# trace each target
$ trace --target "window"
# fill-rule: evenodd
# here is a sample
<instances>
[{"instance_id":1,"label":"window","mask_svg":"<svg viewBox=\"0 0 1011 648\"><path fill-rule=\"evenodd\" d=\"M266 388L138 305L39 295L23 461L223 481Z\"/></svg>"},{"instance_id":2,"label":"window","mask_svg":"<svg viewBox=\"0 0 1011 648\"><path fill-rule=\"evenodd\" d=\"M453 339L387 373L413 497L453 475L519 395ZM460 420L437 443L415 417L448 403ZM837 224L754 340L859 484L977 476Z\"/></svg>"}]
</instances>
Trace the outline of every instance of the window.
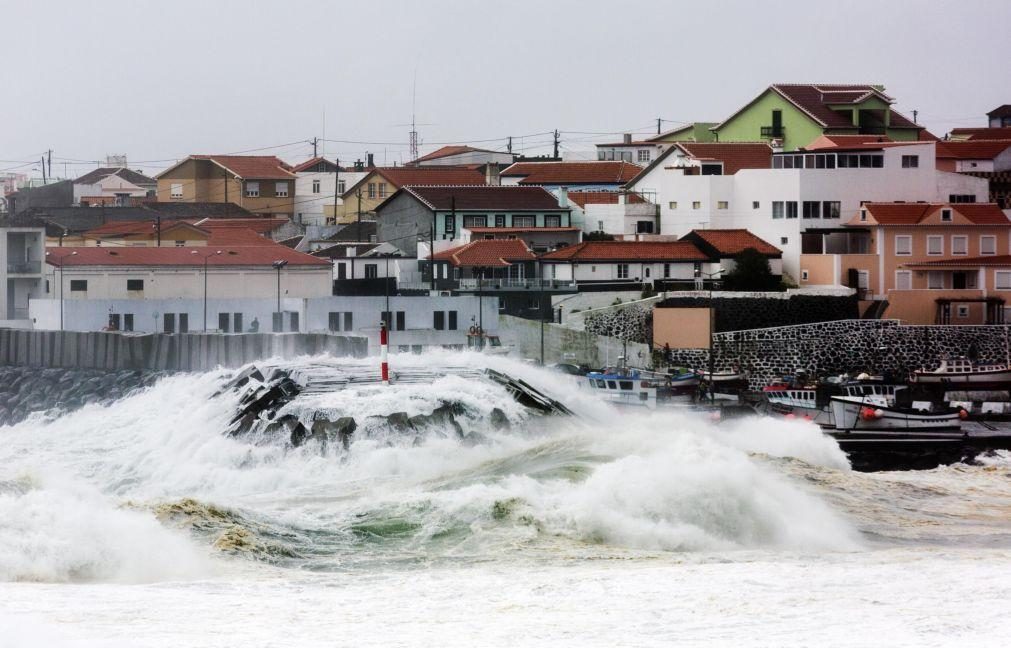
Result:
<instances>
[{"instance_id":1,"label":"window","mask_svg":"<svg viewBox=\"0 0 1011 648\"><path fill-rule=\"evenodd\" d=\"M373 279L378 278L378 264L372 263L368 263L364 265L364 277L367 279Z\"/></svg>"},{"instance_id":2,"label":"window","mask_svg":"<svg viewBox=\"0 0 1011 648\"><path fill-rule=\"evenodd\" d=\"M903 155L901 158L901 164L902 168L918 168L918 155Z\"/></svg>"},{"instance_id":3,"label":"window","mask_svg":"<svg viewBox=\"0 0 1011 648\"><path fill-rule=\"evenodd\" d=\"M275 197L288 197L288 182L275 182Z\"/></svg>"},{"instance_id":4,"label":"window","mask_svg":"<svg viewBox=\"0 0 1011 648\"><path fill-rule=\"evenodd\" d=\"M498 214L494 216L495 220L495 227L505 227L505 214Z\"/></svg>"},{"instance_id":5,"label":"window","mask_svg":"<svg viewBox=\"0 0 1011 648\"><path fill-rule=\"evenodd\" d=\"M345 312L343 317L344 323L344 331L349 331L353 330L353 312Z\"/></svg>"},{"instance_id":6,"label":"window","mask_svg":"<svg viewBox=\"0 0 1011 648\"><path fill-rule=\"evenodd\" d=\"M784 201L772 201L772 219L780 219L784 218Z\"/></svg>"},{"instance_id":7,"label":"window","mask_svg":"<svg viewBox=\"0 0 1011 648\"><path fill-rule=\"evenodd\" d=\"M396 311L396 330L401 331L406 330L405 319L406 321L405 311Z\"/></svg>"},{"instance_id":8,"label":"window","mask_svg":"<svg viewBox=\"0 0 1011 648\"><path fill-rule=\"evenodd\" d=\"M665 263L663 266L663 278L670 278L671 274L670 275L671 265L670 263Z\"/></svg>"},{"instance_id":9,"label":"window","mask_svg":"<svg viewBox=\"0 0 1011 648\"><path fill-rule=\"evenodd\" d=\"M944 289L944 273L940 271L928 271L928 289Z\"/></svg>"},{"instance_id":10,"label":"window","mask_svg":"<svg viewBox=\"0 0 1011 648\"><path fill-rule=\"evenodd\" d=\"M975 203L976 199L974 194L950 194L948 202L951 203Z\"/></svg>"},{"instance_id":11,"label":"window","mask_svg":"<svg viewBox=\"0 0 1011 648\"><path fill-rule=\"evenodd\" d=\"M787 245L788 243L788 237L781 237L780 240L780 244L783 245Z\"/></svg>"},{"instance_id":12,"label":"window","mask_svg":"<svg viewBox=\"0 0 1011 648\"><path fill-rule=\"evenodd\" d=\"M895 276L895 286L896 290L911 290L912 286L912 275L911 271L896 271Z\"/></svg>"},{"instance_id":13,"label":"window","mask_svg":"<svg viewBox=\"0 0 1011 648\"><path fill-rule=\"evenodd\" d=\"M123 330L125 331L132 332L134 329L134 314L128 313L123 315Z\"/></svg>"},{"instance_id":14,"label":"window","mask_svg":"<svg viewBox=\"0 0 1011 648\"><path fill-rule=\"evenodd\" d=\"M178 316L178 329L180 333L188 333L188 313L180 313Z\"/></svg>"},{"instance_id":15,"label":"window","mask_svg":"<svg viewBox=\"0 0 1011 648\"><path fill-rule=\"evenodd\" d=\"M170 198L183 198L183 187L182 183L172 183L170 186Z\"/></svg>"},{"instance_id":16,"label":"window","mask_svg":"<svg viewBox=\"0 0 1011 648\"><path fill-rule=\"evenodd\" d=\"M669 204L669 209L672 210L676 210L678 206L678 205L677 201L670 201Z\"/></svg>"},{"instance_id":17,"label":"window","mask_svg":"<svg viewBox=\"0 0 1011 648\"><path fill-rule=\"evenodd\" d=\"M636 228L637 233L642 234L650 234L654 233L653 231L654 225L653 221L637 221L636 225L637 229Z\"/></svg>"},{"instance_id":18,"label":"window","mask_svg":"<svg viewBox=\"0 0 1011 648\"><path fill-rule=\"evenodd\" d=\"M433 328L436 330L445 330L445 311L433 311Z\"/></svg>"},{"instance_id":19,"label":"window","mask_svg":"<svg viewBox=\"0 0 1011 648\"><path fill-rule=\"evenodd\" d=\"M384 181L383 183L378 183L378 194L381 199L387 196L387 185Z\"/></svg>"},{"instance_id":20,"label":"window","mask_svg":"<svg viewBox=\"0 0 1011 648\"><path fill-rule=\"evenodd\" d=\"M802 270L801 273L801 280L805 282L809 281L809 274L808 270Z\"/></svg>"},{"instance_id":21,"label":"window","mask_svg":"<svg viewBox=\"0 0 1011 648\"><path fill-rule=\"evenodd\" d=\"M337 190L339 194L344 194L346 191L346 181L344 180L338 180L337 186Z\"/></svg>"},{"instance_id":22,"label":"window","mask_svg":"<svg viewBox=\"0 0 1011 648\"><path fill-rule=\"evenodd\" d=\"M127 291L144 291L144 279L127 279Z\"/></svg>"},{"instance_id":23,"label":"window","mask_svg":"<svg viewBox=\"0 0 1011 648\"><path fill-rule=\"evenodd\" d=\"M759 209L760 207L760 202L758 201L753 201L752 204L753 209Z\"/></svg>"},{"instance_id":24,"label":"window","mask_svg":"<svg viewBox=\"0 0 1011 648\"><path fill-rule=\"evenodd\" d=\"M822 204L822 218L827 219L839 219L841 216L841 205L840 201L824 201Z\"/></svg>"},{"instance_id":25,"label":"window","mask_svg":"<svg viewBox=\"0 0 1011 648\"><path fill-rule=\"evenodd\" d=\"M230 313L219 313L218 318L218 329L222 332L228 333L230 328Z\"/></svg>"},{"instance_id":26,"label":"window","mask_svg":"<svg viewBox=\"0 0 1011 648\"><path fill-rule=\"evenodd\" d=\"M242 313L233 313L233 331L239 333L243 332L243 317Z\"/></svg>"},{"instance_id":27,"label":"window","mask_svg":"<svg viewBox=\"0 0 1011 648\"><path fill-rule=\"evenodd\" d=\"M798 216L798 205L796 201L789 201L785 203L786 207L786 219L796 219Z\"/></svg>"},{"instance_id":28,"label":"window","mask_svg":"<svg viewBox=\"0 0 1011 648\"><path fill-rule=\"evenodd\" d=\"M177 240L175 241L174 242L174 246L177 247L185 247L185 241L183 240Z\"/></svg>"},{"instance_id":29,"label":"window","mask_svg":"<svg viewBox=\"0 0 1011 648\"><path fill-rule=\"evenodd\" d=\"M820 218L820 209L821 203L817 201L804 201L802 206L803 212L803 218L805 219Z\"/></svg>"},{"instance_id":30,"label":"window","mask_svg":"<svg viewBox=\"0 0 1011 648\"><path fill-rule=\"evenodd\" d=\"M958 255L963 256L968 254L967 243L967 236L952 236L951 249L952 255Z\"/></svg>"},{"instance_id":31,"label":"window","mask_svg":"<svg viewBox=\"0 0 1011 648\"><path fill-rule=\"evenodd\" d=\"M553 228L561 227L561 215L544 215L544 226L547 227L555 227Z\"/></svg>"},{"instance_id":32,"label":"window","mask_svg":"<svg viewBox=\"0 0 1011 648\"><path fill-rule=\"evenodd\" d=\"M108 320L108 330L115 331L119 331L121 326L121 318L119 314L110 314Z\"/></svg>"},{"instance_id":33,"label":"window","mask_svg":"<svg viewBox=\"0 0 1011 648\"><path fill-rule=\"evenodd\" d=\"M478 216L463 216L463 227L467 228L478 227L487 227L487 217L483 215Z\"/></svg>"},{"instance_id":34,"label":"window","mask_svg":"<svg viewBox=\"0 0 1011 648\"><path fill-rule=\"evenodd\" d=\"M999 290L1011 290L1011 271L995 271L995 288Z\"/></svg>"},{"instance_id":35,"label":"window","mask_svg":"<svg viewBox=\"0 0 1011 648\"><path fill-rule=\"evenodd\" d=\"M376 183L367 183L367 197L371 199L376 198Z\"/></svg>"},{"instance_id":36,"label":"window","mask_svg":"<svg viewBox=\"0 0 1011 648\"><path fill-rule=\"evenodd\" d=\"M340 332L340 320L341 312L328 312L328 330L332 332Z\"/></svg>"},{"instance_id":37,"label":"window","mask_svg":"<svg viewBox=\"0 0 1011 648\"><path fill-rule=\"evenodd\" d=\"M866 209L861 209L860 212L860 220L862 221L866 221L867 219L867 215L868 213Z\"/></svg>"},{"instance_id":38,"label":"window","mask_svg":"<svg viewBox=\"0 0 1011 648\"><path fill-rule=\"evenodd\" d=\"M723 167L722 163L702 163L700 171L701 175L705 176L710 175L723 175Z\"/></svg>"},{"instance_id":39,"label":"window","mask_svg":"<svg viewBox=\"0 0 1011 648\"><path fill-rule=\"evenodd\" d=\"M245 187L245 197L259 197L260 193L260 189L259 182L251 181L247 181Z\"/></svg>"},{"instance_id":40,"label":"window","mask_svg":"<svg viewBox=\"0 0 1011 648\"><path fill-rule=\"evenodd\" d=\"M647 149L648 150L638 150L637 154L637 158L638 162L644 162L648 163L651 158L651 151Z\"/></svg>"},{"instance_id":41,"label":"window","mask_svg":"<svg viewBox=\"0 0 1011 648\"><path fill-rule=\"evenodd\" d=\"M622 279L627 279L629 276L629 264L617 264L617 278Z\"/></svg>"},{"instance_id":42,"label":"window","mask_svg":"<svg viewBox=\"0 0 1011 648\"><path fill-rule=\"evenodd\" d=\"M455 215L446 215L444 218L444 232L448 234L455 234Z\"/></svg>"},{"instance_id":43,"label":"window","mask_svg":"<svg viewBox=\"0 0 1011 648\"><path fill-rule=\"evenodd\" d=\"M944 222L952 222L952 209L941 209L941 220Z\"/></svg>"},{"instance_id":44,"label":"window","mask_svg":"<svg viewBox=\"0 0 1011 648\"><path fill-rule=\"evenodd\" d=\"M692 205L692 209L696 210L701 208L701 202L699 201L693 201Z\"/></svg>"},{"instance_id":45,"label":"window","mask_svg":"<svg viewBox=\"0 0 1011 648\"><path fill-rule=\"evenodd\" d=\"M996 255L996 237L991 235L985 235L980 237L980 255Z\"/></svg>"},{"instance_id":46,"label":"window","mask_svg":"<svg viewBox=\"0 0 1011 648\"><path fill-rule=\"evenodd\" d=\"M458 312L454 310L452 311L447 311L448 319L448 330L458 330Z\"/></svg>"},{"instance_id":47,"label":"window","mask_svg":"<svg viewBox=\"0 0 1011 648\"><path fill-rule=\"evenodd\" d=\"M721 210L725 210L729 208L729 202L727 201L717 201L717 209Z\"/></svg>"},{"instance_id":48,"label":"window","mask_svg":"<svg viewBox=\"0 0 1011 648\"><path fill-rule=\"evenodd\" d=\"M321 184L320 180L317 179L312 181L312 193L315 194L319 194L320 192Z\"/></svg>"},{"instance_id":49,"label":"window","mask_svg":"<svg viewBox=\"0 0 1011 648\"><path fill-rule=\"evenodd\" d=\"M528 228L535 227L535 216L514 216L512 221L513 227L524 228Z\"/></svg>"},{"instance_id":50,"label":"window","mask_svg":"<svg viewBox=\"0 0 1011 648\"><path fill-rule=\"evenodd\" d=\"M961 318L969 318L969 305L958 305L956 312L956 317Z\"/></svg>"},{"instance_id":51,"label":"window","mask_svg":"<svg viewBox=\"0 0 1011 648\"><path fill-rule=\"evenodd\" d=\"M895 238L895 254L897 255L908 256L912 254L912 238L908 235L897 235Z\"/></svg>"},{"instance_id":52,"label":"window","mask_svg":"<svg viewBox=\"0 0 1011 648\"><path fill-rule=\"evenodd\" d=\"M943 255L944 252L943 247L944 236L934 235L927 237L927 254L933 256Z\"/></svg>"},{"instance_id":53,"label":"window","mask_svg":"<svg viewBox=\"0 0 1011 648\"><path fill-rule=\"evenodd\" d=\"M87 292L87 280L75 280L71 279L70 282L70 292Z\"/></svg>"},{"instance_id":54,"label":"window","mask_svg":"<svg viewBox=\"0 0 1011 648\"><path fill-rule=\"evenodd\" d=\"M165 313L163 316L163 333L175 333L175 313Z\"/></svg>"}]
</instances>

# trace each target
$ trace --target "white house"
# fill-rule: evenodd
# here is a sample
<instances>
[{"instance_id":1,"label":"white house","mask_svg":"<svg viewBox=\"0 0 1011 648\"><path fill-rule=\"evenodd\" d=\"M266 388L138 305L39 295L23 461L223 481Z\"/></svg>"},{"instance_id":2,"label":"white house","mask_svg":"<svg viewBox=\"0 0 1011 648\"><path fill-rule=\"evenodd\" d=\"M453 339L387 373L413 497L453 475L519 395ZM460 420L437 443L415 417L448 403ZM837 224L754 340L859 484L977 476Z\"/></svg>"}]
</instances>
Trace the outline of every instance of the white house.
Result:
<instances>
[{"instance_id":1,"label":"white house","mask_svg":"<svg viewBox=\"0 0 1011 648\"><path fill-rule=\"evenodd\" d=\"M675 142L669 141L633 140L632 134L624 134L622 142L615 142L596 144L597 154L597 159L601 161L620 161L633 162L641 166L645 166L649 164L672 146Z\"/></svg>"},{"instance_id":2,"label":"white house","mask_svg":"<svg viewBox=\"0 0 1011 648\"><path fill-rule=\"evenodd\" d=\"M127 198L154 195L157 189L157 180L140 173L124 167L104 167L92 171L78 178L73 181L73 204L77 205L92 199L98 202L109 204L123 204Z\"/></svg>"},{"instance_id":3,"label":"white house","mask_svg":"<svg viewBox=\"0 0 1011 648\"><path fill-rule=\"evenodd\" d=\"M621 237L633 237L638 234L658 234L659 230L658 206L647 197L637 193L625 191L569 191L562 188L556 191L560 201L564 201L572 209L571 222L585 233L600 232Z\"/></svg>"},{"instance_id":4,"label":"white house","mask_svg":"<svg viewBox=\"0 0 1011 648\"><path fill-rule=\"evenodd\" d=\"M420 157L410 164L417 166L479 166L490 165L506 166L512 164L515 158L513 154L508 152L496 151L461 145L453 145L442 147L426 155Z\"/></svg>"},{"instance_id":5,"label":"white house","mask_svg":"<svg viewBox=\"0 0 1011 648\"><path fill-rule=\"evenodd\" d=\"M41 296L45 290L45 281L42 262L45 249L45 230L41 227L0 227L0 325L21 327L29 325L29 300Z\"/></svg>"},{"instance_id":6,"label":"white house","mask_svg":"<svg viewBox=\"0 0 1011 648\"><path fill-rule=\"evenodd\" d=\"M632 241L593 241L582 243L541 255L541 276L546 279L565 281L574 281L583 289L613 290L662 281L677 282L693 282L710 271L710 258L691 242L685 241L636 242Z\"/></svg>"},{"instance_id":7,"label":"white house","mask_svg":"<svg viewBox=\"0 0 1011 648\"><path fill-rule=\"evenodd\" d=\"M740 168L728 175L728 158L696 161L666 160L681 148L674 147L627 185L628 190L654 194L660 209L660 233L680 236L695 228L747 229L782 250L784 271L795 279L799 276L802 232L812 229L839 227L841 216L855 214L863 202L921 201L926 202L986 202L988 195L987 180L935 169L935 142L889 142L863 141L799 152L771 154L772 168Z\"/></svg>"},{"instance_id":8,"label":"white house","mask_svg":"<svg viewBox=\"0 0 1011 648\"><path fill-rule=\"evenodd\" d=\"M313 226L328 225L327 213L332 216L335 204L339 206L343 204L342 196L348 187L355 184L367 175L367 171L345 169L322 157L315 157L294 167L292 171L296 176L295 185L294 218L296 223Z\"/></svg>"}]
</instances>

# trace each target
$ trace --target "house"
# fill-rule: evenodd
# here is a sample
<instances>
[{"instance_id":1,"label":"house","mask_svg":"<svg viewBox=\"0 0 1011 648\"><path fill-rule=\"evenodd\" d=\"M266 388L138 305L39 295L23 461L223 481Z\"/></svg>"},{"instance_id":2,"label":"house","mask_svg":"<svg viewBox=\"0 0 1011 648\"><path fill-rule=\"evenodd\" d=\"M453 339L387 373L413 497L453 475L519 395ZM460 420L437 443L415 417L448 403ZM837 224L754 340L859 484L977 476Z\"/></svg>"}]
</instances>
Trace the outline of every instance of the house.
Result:
<instances>
[{"instance_id":1,"label":"house","mask_svg":"<svg viewBox=\"0 0 1011 648\"><path fill-rule=\"evenodd\" d=\"M659 207L641 194L627 191L567 191L560 188L559 197L564 192L565 198L572 210L572 223L586 233L601 232L615 236L632 237L642 234L654 234L660 232Z\"/></svg>"},{"instance_id":2,"label":"house","mask_svg":"<svg viewBox=\"0 0 1011 648\"><path fill-rule=\"evenodd\" d=\"M945 141L993 140L1006 140L1011 139L1011 126L1006 127L990 128L979 128L975 127L967 128L958 128L952 129Z\"/></svg>"},{"instance_id":3,"label":"house","mask_svg":"<svg viewBox=\"0 0 1011 648\"><path fill-rule=\"evenodd\" d=\"M486 228L547 229L571 228L570 209L559 204L559 200L543 188L534 186L406 186L398 190L376 210L378 240L390 242L411 255L417 254L418 239L453 242L461 241L463 229Z\"/></svg>"},{"instance_id":4,"label":"house","mask_svg":"<svg viewBox=\"0 0 1011 648\"><path fill-rule=\"evenodd\" d=\"M44 293L45 287L43 260L45 253L45 228L38 224L26 223L20 226L5 226L0 229L0 326L30 328L29 303L32 298L37 298Z\"/></svg>"},{"instance_id":5,"label":"house","mask_svg":"<svg viewBox=\"0 0 1011 648\"><path fill-rule=\"evenodd\" d=\"M709 142L716 141L716 137L712 130L717 124L716 122L690 122L682 125L649 138L646 140L653 142Z\"/></svg>"},{"instance_id":6,"label":"house","mask_svg":"<svg viewBox=\"0 0 1011 648\"><path fill-rule=\"evenodd\" d=\"M987 113L988 123L990 128L1011 128L1011 104L1005 104Z\"/></svg>"},{"instance_id":7,"label":"house","mask_svg":"<svg viewBox=\"0 0 1011 648\"><path fill-rule=\"evenodd\" d=\"M1002 209L1011 210L1011 134L1007 140L989 140L973 139L962 141L946 141L937 143L937 168L946 171L953 171L984 179L989 183L989 201L999 204Z\"/></svg>"},{"instance_id":8,"label":"house","mask_svg":"<svg viewBox=\"0 0 1011 648\"><path fill-rule=\"evenodd\" d=\"M406 186L442 186L485 185L485 176L476 170L465 167L449 166L427 166L423 167L378 167L371 170L359 181L348 188L343 197L344 203L339 209L337 223L348 223L366 218L373 219L377 207L388 199L400 188Z\"/></svg>"},{"instance_id":9,"label":"house","mask_svg":"<svg viewBox=\"0 0 1011 648\"><path fill-rule=\"evenodd\" d=\"M131 198L153 196L157 189L157 180L124 167L102 167L89 172L73 181L73 204L94 204L99 203L126 206Z\"/></svg>"},{"instance_id":10,"label":"house","mask_svg":"<svg viewBox=\"0 0 1011 648\"><path fill-rule=\"evenodd\" d=\"M661 209L659 234L681 236L694 229L746 229L783 250L783 272L799 282L801 234L809 230L838 228L841 216L856 213L863 202L918 201L933 202L986 201L988 192L987 180L936 169L936 141L904 142L878 141L853 141L846 139L843 143L807 151L771 153L771 168L747 168L728 147L724 153L707 152L710 160L685 161L689 166L667 163L670 157L652 165L626 186L627 190L653 197ZM702 175L704 163L714 172L722 169L723 175ZM698 162L698 175L688 172ZM719 170L714 162L722 156L723 162ZM715 143L692 145L716 148ZM736 167L735 174L724 173Z\"/></svg>"},{"instance_id":11,"label":"house","mask_svg":"<svg viewBox=\"0 0 1011 648\"><path fill-rule=\"evenodd\" d=\"M540 256L542 276L547 280L574 281L581 291L638 289L645 285L658 283L694 285L696 279L711 271L710 258L689 241L592 241L561 249Z\"/></svg>"},{"instance_id":12,"label":"house","mask_svg":"<svg viewBox=\"0 0 1011 648\"><path fill-rule=\"evenodd\" d=\"M458 145L451 145L442 147L408 164L412 166L449 166L482 167L486 165L498 165L504 167L513 163L515 156L511 153Z\"/></svg>"},{"instance_id":13,"label":"house","mask_svg":"<svg viewBox=\"0 0 1011 648\"><path fill-rule=\"evenodd\" d=\"M623 161L591 161L587 162L518 162L501 171L501 185L506 186L520 185L531 186L540 186L553 191L561 187L574 188L585 190L617 190L642 170L641 166Z\"/></svg>"},{"instance_id":14,"label":"house","mask_svg":"<svg viewBox=\"0 0 1011 648\"><path fill-rule=\"evenodd\" d=\"M62 247L83 246L87 247L116 246L141 247L177 247L237 244L240 240L253 245L270 243L270 233L288 223L284 218L208 219L200 219L153 221L116 221L89 230L77 237L63 238Z\"/></svg>"},{"instance_id":15,"label":"house","mask_svg":"<svg viewBox=\"0 0 1011 648\"><path fill-rule=\"evenodd\" d=\"M338 164L323 157L315 157L292 167L291 171L295 176L294 221L299 224L322 226L333 223L335 204L338 212L343 202L343 196L348 186L355 184L366 175L366 171L341 168Z\"/></svg>"},{"instance_id":16,"label":"house","mask_svg":"<svg viewBox=\"0 0 1011 648\"><path fill-rule=\"evenodd\" d=\"M400 283L411 283L419 280L416 258L407 258L403 251L388 243L337 243L312 252L313 256L330 259L333 266L334 295L380 295L388 292L395 293Z\"/></svg>"},{"instance_id":17,"label":"house","mask_svg":"<svg viewBox=\"0 0 1011 648\"><path fill-rule=\"evenodd\" d=\"M641 166L647 165L672 145L672 141L633 140L632 134L624 134L622 142L605 143L596 145L598 161L619 161L634 162Z\"/></svg>"},{"instance_id":18,"label":"house","mask_svg":"<svg viewBox=\"0 0 1011 648\"><path fill-rule=\"evenodd\" d=\"M213 202L234 204L254 213L289 218L293 216L295 204L295 175L287 164L273 156L207 155L192 155L158 174L157 198L159 202Z\"/></svg>"},{"instance_id":19,"label":"house","mask_svg":"<svg viewBox=\"0 0 1011 648\"><path fill-rule=\"evenodd\" d=\"M792 151L805 147L819 136L824 134L885 135L896 141L915 141L921 138L923 128L892 109L893 99L884 93L883 86L868 84L773 84L722 122L711 128L719 142L768 140L776 142L784 151Z\"/></svg>"},{"instance_id":20,"label":"house","mask_svg":"<svg viewBox=\"0 0 1011 648\"><path fill-rule=\"evenodd\" d=\"M736 265L736 257L747 249L754 250L767 258L772 275L782 275L782 250L744 229L709 229L707 230L693 230L679 239L691 243L709 258L713 272L722 270L725 274L733 271Z\"/></svg>"},{"instance_id":21,"label":"house","mask_svg":"<svg viewBox=\"0 0 1011 648\"><path fill-rule=\"evenodd\" d=\"M1011 274L998 274L993 260L1011 254L1011 221L997 205L990 203L882 203L868 202L838 228L805 232L800 275L800 286L845 286L857 289L865 307L878 316L898 319L917 324L948 323L997 323L1003 321L1003 306L993 306L1009 296L1002 291L1011 291Z\"/></svg>"}]
</instances>

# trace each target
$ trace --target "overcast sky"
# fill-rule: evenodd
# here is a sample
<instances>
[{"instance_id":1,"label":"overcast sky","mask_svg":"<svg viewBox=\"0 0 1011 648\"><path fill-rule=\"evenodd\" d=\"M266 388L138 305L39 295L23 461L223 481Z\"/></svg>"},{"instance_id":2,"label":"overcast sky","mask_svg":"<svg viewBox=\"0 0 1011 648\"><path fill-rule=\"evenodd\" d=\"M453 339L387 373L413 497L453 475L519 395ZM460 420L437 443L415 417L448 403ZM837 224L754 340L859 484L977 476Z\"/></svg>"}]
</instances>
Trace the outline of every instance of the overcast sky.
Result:
<instances>
[{"instance_id":1,"label":"overcast sky","mask_svg":"<svg viewBox=\"0 0 1011 648\"><path fill-rule=\"evenodd\" d=\"M228 153L264 148L293 163L311 155L310 138L325 136L327 154L348 162L372 150L380 164L406 161L413 83L417 78L416 112L423 154L443 143L465 143L497 149L513 134L515 151L546 152L553 128L561 130L563 151L586 150L629 131L652 132L659 116L667 129L685 121L720 121L774 82L881 83L906 115L919 109L919 120L939 136L956 126L984 126L986 111L1011 100L1011 3L1006 0L791 2L776 1L704 2L584 0L282 1L161 0L157 1L0 0L0 48L4 85L0 107L0 169L32 170L24 164L52 148L54 175L80 175L108 154L127 154L131 166L153 172L190 153Z\"/></svg>"}]
</instances>

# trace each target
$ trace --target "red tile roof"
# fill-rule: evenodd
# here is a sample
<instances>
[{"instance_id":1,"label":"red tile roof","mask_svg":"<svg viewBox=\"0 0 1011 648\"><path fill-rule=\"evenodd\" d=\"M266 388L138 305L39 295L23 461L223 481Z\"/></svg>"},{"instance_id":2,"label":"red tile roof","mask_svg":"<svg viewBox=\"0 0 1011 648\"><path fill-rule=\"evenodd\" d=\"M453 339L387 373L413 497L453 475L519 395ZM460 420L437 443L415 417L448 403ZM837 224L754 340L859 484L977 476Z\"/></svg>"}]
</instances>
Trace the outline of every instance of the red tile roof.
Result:
<instances>
[{"instance_id":1,"label":"red tile roof","mask_svg":"<svg viewBox=\"0 0 1011 648\"><path fill-rule=\"evenodd\" d=\"M329 262L274 243L267 243L262 245L246 246L170 247L104 247L48 248L46 260L50 265L67 267L80 266L202 266L206 255L208 266L271 266L275 260L286 260L290 266L330 266Z\"/></svg>"},{"instance_id":2,"label":"red tile roof","mask_svg":"<svg viewBox=\"0 0 1011 648\"><path fill-rule=\"evenodd\" d=\"M289 222L287 218L262 217L260 218L207 218L188 221L204 229L212 231L229 228L248 229L261 234L272 232Z\"/></svg>"},{"instance_id":3,"label":"red tile roof","mask_svg":"<svg viewBox=\"0 0 1011 648\"><path fill-rule=\"evenodd\" d=\"M992 140L1011 139L1011 127L1006 127L1002 128L956 128L951 130L950 137L954 140L970 140L979 139Z\"/></svg>"},{"instance_id":4,"label":"red tile roof","mask_svg":"<svg viewBox=\"0 0 1011 648\"><path fill-rule=\"evenodd\" d=\"M487 240L483 239L434 254L434 261L447 261L456 267L502 267L509 266L513 262L531 261L537 258L521 239L499 239Z\"/></svg>"},{"instance_id":5,"label":"red tile roof","mask_svg":"<svg viewBox=\"0 0 1011 648\"><path fill-rule=\"evenodd\" d=\"M520 184L535 185L621 184L627 182L637 175L643 167L624 161L592 161L590 162L518 162L504 169L501 174L504 177L521 177Z\"/></svg>"},{"instance_id":6,"label":"red tile roof","mask_svg":"<svg viewBox=\"0 0 1011 648\"><path fill-rule=\"evenodd\" d=\"M420 162L433 160L452 156L470 152L497 153L496 151L487 150L464 145L452 145L445 146L418 158L414 162Z\"/></svg>"},{"instance_id":7,"label":"red tile roof","mask_svg":"<svg viewBox=\"0 0 1011 648\"><path fill-rule=\"evenodd\" d=\"M321 163L325 163L329 167L338 167L335 163L321 156L317 156L290 168L293 173L303 172Z\"/></svg>"},{"instance_id":8,"label":"red tile roof","mask_svg":"<svg viewBox=\"0 0 1011 648\"><path fill-rule=\"evenodd\" d=\"M691 240L692 237L697 237L706 243L723 256L734 256L747 249L754 249L765 255L778 256L782 254L781 250L745 229L712 229L708 230L693 230L682 239Z\"/></svg>"},{"instance_id":9,"label":"red tile roof","mask_svg":"<svg viewBox=\"0 0 1011 648\"><path fill-rule=\"evenodd\" d=\"M443 211L451 209L455 199L455 209L459 211L562 211L557 198L542 187L524 186L470 186L406 186L402 190L418 199L431 209Z\"/></svg>"},{"instance_id":10,"label":"red tile roof","mask_svg":"<svg viewBox=\"0 0 1011 648\"><path fill-rule=\"evenodd\" d=\"M189 158L210 160L227 169L236 175L244 179L288 180L295 178L287 164L275 156L210 155L193 155Z\"/></svg>"},{"instance_id":11,"label":"red tile roof","mask_svg":"<svg viewBox=\"0 0 1011 648\"><path fill-rule=\"evenodd\" d=\"M946 141L937 143L937 158L971 160L993 159L1011 147L1011 140L991 140L973 139L965 141Z\"/></svg>"},{"instance_id":12,"label":"red tile roof","mask_svg":"<svg viewBox=\"0 0 1011 648\"><path fill-rule=\"evenodd\" d=\"M827 135L823 134L802 149L807 151L829 148L843 148L856 145L875 144L886 142L892 142L891 138L884 135L862 135L858 134L850 135Z\"/></svg>"},{"instance_id":13,"label":"red tile roof","mask_svg":"<svg viewBox=\"0 0 1011 648\"><path fill-rule=\"evenodd\" d=\"M661 262L678 261L703 261L709 258L694 245L687 241L664 242L609 241L593 241L559 249L542 255L541 259L548 261L576 261L580 262L605 261L657 261Z\"/></svg>"},{"instance_id":14,"label":"red tile roof","mask_svg":"<svg viewBox=\"0 0 1011 648\"><path fill-rule=\"evenodd\" d=\"M184 226L192 227L209 235L213 233L230 229L237 230L250 230L259 234L266 234L287 223L287 219L279 218L231 218L213 219L206 218L202 219L179 219L169 220L164 218L161 222L161 229L163 233L177 227ZM117 221L94 228L84 233L87 238L106 238L144 234L154 234L156 230L156 220Z\"/></svg>"},{"instance_id":15,"label":"red tile roof","mask_svg":"<svg viewBox=\"0 0 1011 648\"><path fill-rule=\"evenodd\" d=\"M887 226L892 225L916 225L943 208L952 210L975 225L1011 225L1011 222L996 203L968 203L946 204L912 203L867 203L863 206L878 224ZM867 224L863 221L859 221L859 214L846 224L854 225Z\"/></svg>"},{"instance_id":16,"label":"red tile roof","mask_svg":"<svg viewBox=\"0 0 1011 648\"><path fill-rule=\"evenodd\" d=\"M681 142L674 145L691 157L698 160L717 161L722 162L724 175L731 175L742 169L766 169L771 167L772 150L768 143L760 142L749 143L741 142L712 142L708 143L690 142Z\"/></svg>"},{"instance_id":17,"label":"red tile roof","mask_svg":"<svg viewBox=\"0 0 1011 648\"><path fill-rule=\"evenodd\" d=\"M625 195L627 204L643 204L647 202L641 195L633 192L602 191L598 192L589 191L585 192L574 192L568 192L568 197L569 201L584 209L587 204L619 204L619 196Z\"/></svg>"},{"instance_id":18,"label":"red tile roof","mask_svg":"<svg viewBox=\"0 0 1011 648\"><path fill-rule=\"evenodd\" d=\"M412 186L457 185L485 185L485 176L473 169L454 166L432 166L430 167L380 167L373 170L392 183L395 187Z\"/></svg>"}]
</instances>

